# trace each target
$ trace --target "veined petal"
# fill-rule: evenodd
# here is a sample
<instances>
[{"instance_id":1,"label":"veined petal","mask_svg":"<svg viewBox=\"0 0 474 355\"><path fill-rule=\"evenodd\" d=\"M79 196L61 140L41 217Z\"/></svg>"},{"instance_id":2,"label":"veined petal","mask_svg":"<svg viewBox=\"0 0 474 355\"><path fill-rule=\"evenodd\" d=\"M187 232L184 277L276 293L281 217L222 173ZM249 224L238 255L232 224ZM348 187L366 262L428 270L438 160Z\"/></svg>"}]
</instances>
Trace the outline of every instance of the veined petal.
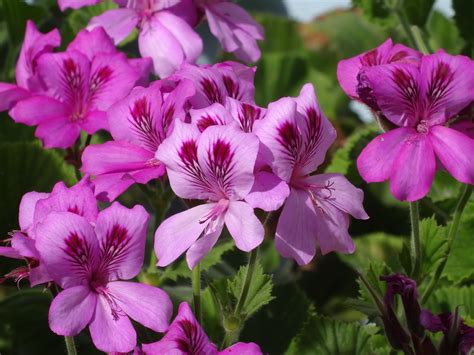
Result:
<instances>
[{"instance_id":1,"label":"veined petal","mask_svg":"<svg viewBox=\"0 0 474 355\"><path fill-rule=\"evenodd\" d=\"M253 173L256 159L259 147L259 142L257 136L248 133L244 133L234 127L228 126L212 126L205 130L200 137L197 152L199 164L216 197L215 200L222 198L233 200L243 199L249 192L254 182L254 177Z\"/></svg>"},{"instance_id":2,"label":"veined petal","mask_svg":"<svg viewBox=\"0 0 474 355\"><path fill-rule=\"evenodd\" d=\"M155 241L154 248L158 261L157 266L163 267L168 265L177 259L181 255L197 240L210 221L203 221L202 218L209 214L216 204L211 203L209 204L203 204L172 216L168 218L160 224L155 234Z\"/></svg>"},{"instance_id":3,"label":"veined petal","mask_svg":"<svg viewBox=\"0 0 474 355\"><path fill-rule=\"evenodd\" d=\"M243 131L248 133L252 132L254 127L254 123L259 120L263 119L266 113L266 109L264 109L252 104L239 101L228 97L226 100L226 107L229 113L233 120L235 120Z\"/></svg>"},{"instance_id":4,"label":"veined petal","mask_svg":"<svg viewBox=\"0 0 474 355\"><path fill-rule=\"evenodd\" d=\"M231 354L236 355L236 354L241 355L259 355L263 354L260 348L257 344L253 343L247 343L239 342L219 352L218 354L221 355Z\"/></svg>"},{"instance_id":5,"label":"veined petal","mask_svg":"<svg viewBox=\"0 0 474 355\"><path fill-rule=\"evenodd\" d=\"M62 291L52 301L49 311L49 326L54 333L65 336L73 336L79 334L91 321L94 315L97 301L97 297L88 286L78 285Z\"/></svg>"},{"instance_id":6,"label":"veined petal","mask_svg":"<svg viewBox=\"0 0 474 355\"><path fill-rule=\"evenodd\" d=\"M299 265L304 265L309 263L315 255L316 251L317 221L313 203L309 195L306 191L297 189L292 189L280 215L277 227L275 239L275 244L278 251L282 256L296 260Z\"/></svg>"},{"instance_id":7,"label":"veined petal","mask_svg":"<svg viewBox=\"0 0 474 355\"><path fill-rule=\"evenodd\" d=\"M262 224L256 216L252 207L248 203L241 201L231 201L225 215L225 224L236 244L239 249L247 252L251 251L262 243L264 238L264 229Z\"/></svg>"},{"instance_id":8,"label":"veined petal","mask_svg":"<svg viewBox=\"0 0 474 355\"><path fill-rule=\"evenodd\" d=\"M400 150L393 166L390 178L390 190L395 197L400 200L415 201L421 199L429 192L434 176L436 168L436 163L435 156L431 142L426 135L420 134L414 134L405 141Z\"/></svg>"},{"instance_id":9,"label":"veined petal","mask_svg":"<svg viewBox=\"0 0 474 355\"><path fill-rule=\"evenodd\" d=\"M68 8L76 9L80 8L84 6L88 6L97 4L102 0L58 0L58 4L61 10L62 11L63 11Z\"/></svg>"},{"instance_id":10,"label":"veined petal","mask_svg":"<svg viewBox=\"0 0 474 355\"><path fill-rule=\"evenodd\" d=\"M210 251L216 243L220 236L225 223L221 222L223 223L219 223L216 229L208 232L204 231L204 235L203 235L196 241L191 245L186 254L186 259L189 269L192 270Z\"/></svg>"},{"instance_id":11,"label":"veined petal","mask_svg":"<svg viewBox=\"0 0 474 355\"><path fill-rule=\"evenodd\" d=\"M87 284L91 275L98 265L99 247L93 228L85 218L69 212L52 212L46 218L37 228L36 239L37 243L36 246L40 255L41 259L45 264L49 273L56 282L63 288Z\"/></svg>"},{"instance_id":12,"label":"veined petal","mask_svg":"<svg viewBox=\"0 0 474 355\"><path fill-rule=\"evenodd\" d=\"M18 252L22 256L26 258L32 258L38 260L40 257L36 248L35 244L35 240L31 238L20 232L18 232L13 235L11 242L12 248Z\"/></svg>"},{"instance_id":13,"label":"veined petal","mask_svg":"<svg viewBox=\"0 0 474 355\"><path fill-rule=\"evenodd\" d=\"M79 126L86 132L90 135L92 135L98 131L103 130L110 131L110 129L107 118L107 113L104 111L100 111L97 110L93 111L89 111L86 116L79 121Z\"/></svg>"},{"instance_id":14,"label":"veined petal","mask_svg":"<svg viewBox=\"0 0 474 355\"><path fill-rule=\"evenodd\" d=\"M31 96L31 93L27 90L20 87L16 85L5 83L0 83L0 112L5 111L10 109L19 101L27 98Z\"/></svg>"},{"instance_id":15,"label":"veined petal","mask_svg":"<svg viewBox=\"0 0 474 355\"><path fill-rule=\"evenodd\" d=\"M149 215L142 206L138 205L131 209L124 207L115 201L111 206L99 213L96 224L95 231L99 242L100 252L100 272L107 276L107 280L130 279L136 276L139 272L143 264L145 248L146 234L148 223Z\"/></svg>"},{"instance_id":16,"label":"veined petal","mask_svg":"<svg viewBox=\"0 0 474 355\"><path fill-rule=\"evenodd\" d=\"M84 54L91 63L97 54L104 53L113 54L117 53L117 49L116 49L113 41L106 32L103 27L97 27L90 30L86 29L82 29L70 43L67 48L68 51L75 50Z\"/></svg>"},{"instance_id":17,"label":"veined petal","mask_svg":"<svg viewBox=\"0 0 474 355\"><path fill-rule=\"evenodd\" d=\"M474 184L474 162L471 154L474 150L474 140L466 135L453 129L440 126L436 126L431 128L428 136L430 140L437 157L452 176L456 178L457 180L466 184Z\"/></svg>"},{"instance_id":18,"label":"veined petal","mask_svg":"<svg viewBox=\"0 0 474 355\"><path fill-rule=\"evenodd\" d=\"M137 25L139 21L139 17L135 10L127 8L121 8L105 11L100 15L92 18L86 29L91 30L97 27L103 27L106 33L114 40L115 44L119 43L129 35Z\"/></svg>"},{"instance_id":19,"label":"veined petal","mask_svg":"<svg viewBox=\"0 0 474 355\"><path fill-rule=\"evenodd\" d=\"M164 291L156 287L136 282L127 282L115 281L108 283L107 288L110 293L117 303L118 307L127 315L139 323L157 332L165 332L168 327L173 310L173 306L169 297Z\"/></svg>"},{"instance_id":20,"label":"veined petal","mask_svg":"<svg viewBox=\"0 0 474 355\"><path fill-rule=\"evenodd\" d=\"M21 123L32 126L37 125L48 120L60 118L66 118L71 112L65 104L55 99L45 96L36 95L29 97L18 102L9 113L15 122Z\"/></svg>"},{"instance_id":21,"label":"veined petal","mask_svg":"<svg viewBox=\"0 0 474 355\"><path fill-rule=\"evenodd\" d=\"M188 101L195 93L196 91L192 82L188 80L182 79L172 91L166 93L162 107L162 132L167 136L171 133L174 126L174 121L178 120L186 122L190 105Z\"/></svg>"},{"instance_id":22,"label":"veined petal","mask_svg":"<svg viewBox=\"0 0 474 355\"><path fill-rule=\"evenodd\" d=\"M382 182L390 178L394 163L397 159L399 152L403 145L403 142L417 132L412 128L402 127L391 130L376 137L363 149L357 160L357 164L358 170L362 178L367 182Z\"/></svg>"},{"instance_id":23,"label":"veined petal","mask_svg":"<svg viewBox=\"0 0 474 355\"><path fill-rule=\"evenodd\" d=\"M1 256L14 259L23 259L23 256L18 253L14 248L10 247L1 247L0 245L0 256Z\"/></svg>"},{"instance_id":24,"label":"veined petal","mask_svg":"<svg viewBox=\"0 0 474 355\"><path fill-rule=\"evenodd\" d=\"M35 132L36 137L40 138L45 148L60 148L64 149L73 145L79 137L81 129L79 124L71 123L67 117L60 117L41 122L38 126Z\"/></svg>"},{"instance_id":25,"label":"veined petal","mask_svg":"<svg viewBox=\"0 0 474 355\"><path fill-rule=\"evenodd\" d=\"M34 218L37 202L48 197L50 193L44 193L36 192L32 191L25 194L22 198L20 202L19 211L19 223L21 230L26 232L33 226L34 222Z\"/></svg>"},{"instance_id":26,"label":"veined petal","mask_svg":"<svg viewBox=\"0 0 474 355\"><path fill-rule=\"evenodd\" d=\"M287 183L272 173L264 171L261 171L255 174L255 181L250 192L244 199L254 208L259 208L268 212L278 210L283 204L290 193L290 189Z\"/></svg>"},{"instance_id":27,"label":"veined petal","mask_svg":"<svg viewBox=\"0 0 474 355\"><path fill-rule=\"evenodd\" d=\"M219 103L215 103L210 106L200 109L190 109L191 122L197 126L202 133L208 126L220 125L225 125L228 123L233 122L226 109Z\"/></svg>"}]
</instances>

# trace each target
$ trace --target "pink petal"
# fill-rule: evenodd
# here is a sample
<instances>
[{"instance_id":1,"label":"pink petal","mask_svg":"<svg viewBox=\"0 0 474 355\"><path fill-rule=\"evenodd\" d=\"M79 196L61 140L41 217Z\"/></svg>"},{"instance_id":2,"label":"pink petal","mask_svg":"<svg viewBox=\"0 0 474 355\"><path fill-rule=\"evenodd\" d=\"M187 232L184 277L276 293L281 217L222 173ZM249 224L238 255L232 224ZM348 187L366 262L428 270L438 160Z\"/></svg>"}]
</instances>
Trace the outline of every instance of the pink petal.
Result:
<instances>
[{"instance_id":1,"label":"pink petal","mask_svg":"<svg viewBox=\"0 0 474 355\"><path fill-rule=\"evenodd\" d=\"M157 332L165 332L168 327L173 310L173 305L168 295L161 289L145 284L133 282L124 282L116 281L108 284L107 287L112 296L116 299L117 303L121 310L134 320L143 325Z\"/></svg>"},{"instance_id":2,"label":"pink petal","mask_svg":"<svg viewBox=\"0 0 474 355\"><path fill-rule=\"evenodd\" d=\"M9 113L15 122L22 123L32 126L37 125L51 119L64 118L68 116L70 111L64 103L52 98L44 96L32 96L17 103Z\"/></svg>"},{"instance_id":3,"label":"pink petal","mask_svg":"<svg viewBox=\"0 0 474 355\"><path fill-rule=\"evenodd\" d=\"M398 155L403 143L408 137L416 132L413 128L402 127L389 131L374 138L362 151L357 160L357 166L360 174L366 182L381 182L387 180L391 175L394 163L398 159Z\"/></svg>"},{"instance_id":4,"label":"pink petal","mask_svg":"<svg viewBox=\"0 0 474 355\"><path fill-rule=\"evenodd\" d=\"M60 117L45 121L39 124L35 132L36 137L40 138L45 148L60 148L64 149L72 146L80 136L80 126L77 124L69 122L68 118L64 117Z\"/></svg>"},{"instance_id":5,"label":"pink petal","mask_svg":"<svg viewBox=\"0 0 474 355\"><path fill-rule=\"evenodd\" d=\"M253 343L245 343L239 342L219 352L219 355L231 354L238 355L261 355L262 353L261 349L260 348L257 344Z\"/></svg>"},{"instance_id":6,"label":"pink petal","mask_svg":"<svg viewBox=\"0 0 474 355\"><path fill-rule=\"evenodd\" d=\"M72 42L68 45L67 49L68 51L75 50L84 54L91 62L95 56L101 53L106 53L113 54L117 53L117 49L116 49L113 41L105 31L103 27L97 27L90 30L82 29L76 36Z\"/></svg>"},{"instance_id":7,"label":"pink petal","mask_svg":"<svg viewBox=\"0 0 474 355\"><path fill-rule=\"evenodd\" d=\"M40 257L36 248L35 244L35 240L31 238L20 232L16 232L12 238L11 243L12 247L21 255L26 258L30 258L38 260Z\"/></svg>"},{"instance_id":8,"label":"pink petal","mask_svg":"<svg viewBox=\"0 0 474 355\"><path fill-rule=\"evenodd\" d=\"M95 293L92 292L88 286L74 286L59 293L52 301L49 311L49 326L54 333L65 336L73 336L79 334L91 321L93 317L97 301L97 297Z\"/></svg>"},{"instance_id":9,"label":"pink petal","mask_svg":"<svg viewBox=\"0 0 474 355\"><path fill-rule=\"evenodd\" d=\"M254 82L256 67L249 67L238 62L226 61L227 62L216 63L211 68L219 73L222 78L228 97L246 103L254 104L255 87Z\"/></svg>"},{"instance_id":10,"label":"pink petal","mask_svg":"<svg viewBox=\"0 0 474 355\"><path fill-rule=\"evenodd\" d=\"M231 201L225 216L225 224L236 244L239 249L247 252L255 248L263 242L264 234L264 229L261 222L259 220L255 215L253 208L248 203L241 201Z\"/></svg>"},{"instance_id":11,"label":"pink petal","mask_svg":"<svg viewBox=\"0 0 474 355\"><path fill-rule=\"evenodd\" d=\"M415 201L421 199L429 192L434 176L436 168L436 161L432 145L427 136L420 134L414 134L406 140L400 149L393 166L390 178L390 190L395 197L400 200Z\"/></svg>"},{"instance_id":12,"label":"pink petal","mask_svg":"<svg viewBox=\"0 0 474 355\"><path fill-rule=\"evenodd\" d=\"M141 86L148 86L150 79L150 74L152 73L153 69L153 62L151 58L147 57L145 58L133 58L128 60L128 62L135 70L139 76L139 78L137 81L136 85Z\"/></svg>"},{"instance_id":13,"label":"pink petal","mask_svg":"<svg viewBox=\"0 0 474 355\"><path fill-rule=\"evenodd\" d=\"M115 201L111 206L101 211L98 216L96 223L95 231L98 239L100 248L101 268L107 275L108 280L113 280L122 279L126 280L135 277L140 271L143 264L145 248L146 235L148 223L149 215L142 206L137 205L131 209L124 207Z\"/></svg>"},{"instance_id":14,"label":"pink petal","mask_svg":"<svg viewBox=\"0 0 474 355\"><path fill-rule=\"evenodd\" d=\"M87 285L89 281L92 271L98 266L99 246L93 228L85 218L69 212L52 212L46 218L37 228L36 239L36 246L41 258L41 262L44 262L50 275L62 288L66 288L79 285Z\"/></svg>"},{"instance_id":15,"label":"pink petal","mask_svg":"<svg viewBox=\"0 0 474 355\"><path fill-rule=\"evenodd\" d=\"M466 120L462 120L450 125L450 128L454 129L466 135L472 139L474 139L474 122L473 122L468 119ZM474 105L473 107L473 115L474 113Z\"/></svg>"},{"instance_id":16,"label":"pink petal","mask_svg":"<svg viewBox=\"0 0 474 355\"><path fill-rule=\"evenodd\" d=\"M1 247L0 245L0 256L16 259L23 259L23 256L18 253L14 248L10 247Z\"/></svg>"},{"instance_id":17,"label":"pink petal","mask_svg":"<svg viewBox=\"0 0 474 355\"><path fill-rule=\"evenodd\" d=\"M35 210L37 202L48 197L50 195L47 193L41 193L33 191L27 193L22 197L19 208L19 224L22 231L27 231L33 226L34 222L34 218Z\"/></svg>"},{"instance_id":18,"label":"pink petal","mask_svg":"<svg viewBox=\"0 0 474 355\"><path fill-rule=\"evenodd\" d=\"M308 193L302 190L296 189L292 189L281 213L278 223L275 238L275 245L278 251L282 256L296 260L299 265L304 265L309 263L313 258L316 252L316 240L317 226L316 215L313 203Z\"/></svg>"},{"instance_id":19,"label":"pink petal","mask_svg":"<svg viewBox=\"0 0 474 355\"><path fill-rule=\"evenodd\" d=\"M456 178L457 180L466 184L474 184L474 162L471 154L474 150L474 140L466 135L450 128L439 126L435 126L430 129L429 138L437 157L452 176Z\"/></svg>"},{"instance_id":20,"label":"pink petal","mask_svg":"<svg viewBox=\"0 0 474 355\"><path fill-rule=\"evenodd\" d=\"M259 208L268 212L278 210L283 204L289 195L290 191L288 184L272 173L264 171L255 174L255 181L250 192L244 199L254 208Z\"/></svg>"},{"instance_id":21,"label":"pink petal","mask_svg":"<svg viewBox=\"0 0 474 355\"><path fill-rule=\"evenodd\" d=\"M197 126L202 133L208 126L219 125L225 125L233 121L226 109L219 103L215 103L210 106L200 109L192 109L189 111L191 118L191 122Z\"/></svg>"},{"instance_id":22,"label":"pink petal","mask_svg":"<svg viewBox=\"0 0 474 355\"><path fill-rule=\"evenodd\" d=\"M47 271L46 266L42 264L30 269L29 274L29 276L30 286L33 287L38 285L47 283L53 281L52 278Z\"/></svg>"},{"instance_id":23,"label":"pink petal","mask_svg":"<svg viewBox=\"0 0 474 355\"><path fill-rule=\"evenodd\" d=\"M31 94L29 91L12 84L4 83L0 83L0 112L5 111L10 109L19 101L28 98Z\"/></svg>"},{"instance_id":24,"label":"pink petal","mask_svg":"<svg viewBox=\"0 0 474 355\"><path fill-rule=\"evenodd\" d=\"M214 246L221 235L224 224L221 223L216 230L208 232L209 233L204 232L204 235L200 237L197 241L193 243L186 253L186 259L189 269L192 270L210 251Z\"/></svg>"},{"instance_id":25,"label":"pink petal","mask_svg":"<svg viewBox=\"0 0 474 355\"><path fill-rule=\"evenodd\" d=\"M211 211L215 204L204 204L174 215L168 218L160 224L155 234L155 243L154 247L158 261L157 266L163 267L168 265L174 261L188 249L199 237L207 225L200 220L207 215Z\"/></svg>"},{"instance_id":26,"label":"pink petal","mask_svg":"<svg viewBox=\"0 0 474 355\"><path fill-rule=\"evenodd\" d=\"M89 328L94 345L100 350L107 353L112 352L128 353L134 349L136 345L136 333L128 316L119 313L115 319L112 313L113 313L109 303L104 296L99 296L96 307L94 316Z\"/></svg>"},{"instance_id":27,"label":"pink petal","mask_svg":"<svg viewBox=\"0 0 474 355\"><path fill-rule=\"evenodd\" d=\"M102 27L109 36L114 40L115 44L119 43L127 37L136 27L140 19L136 11L128 8L120 8L106 11L100 15L92 18L86 29L91 30L97 27Z\"/></svg>"},{"instance_id":28,"label":"pink petal","mask_svg":"<svg viewBox=\"0 0 474 355\"><path fill-rule=\"evenodd\" d=\"M88 6L97 4L102 0L58 0L58 4L61 10L62 11L63 11L68 8L76 9L80 8L84 6Z\"/></svg>"},{"instance_id":29,"label":"pink petal","mask_svg":"<svg viewBox=\"0 0 474 355\"><path fill-rule=\"evenodd\" d=\"M226 107L232 119L239 123L240 128L245 132L249 133L253 131L254 123L259 120L263 119L266 113L266 110L255 105L239 101L228 97L226 101Z\"/></svg>"},{"instance_id":30,"label":"pink petal","mask_svg":"<svg viewBox=\"0 0 474 355\"><path fill-rule=\"evenodd\" d=\"M80 122L80 127L86 132L90 135L95 133L100 130L104 130L109 131L110 129L107 118L106 112L102 111L90 111Z\"/></svg>"}]
</instances>

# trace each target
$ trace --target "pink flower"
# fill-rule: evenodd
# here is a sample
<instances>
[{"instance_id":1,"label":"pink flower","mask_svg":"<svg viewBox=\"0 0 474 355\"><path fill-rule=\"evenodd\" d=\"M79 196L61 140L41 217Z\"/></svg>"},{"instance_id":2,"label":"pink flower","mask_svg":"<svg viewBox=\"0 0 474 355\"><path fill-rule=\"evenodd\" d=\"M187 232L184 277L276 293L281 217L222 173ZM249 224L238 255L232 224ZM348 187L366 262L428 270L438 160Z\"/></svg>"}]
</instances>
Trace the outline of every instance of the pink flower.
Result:
<instances>
[{"instance_id":1,"label":"pink flower","mask_svg":"<svg viewBox=\"0 0 474 355\"><path fill-rule=\"evenodd\" d=\"M167 354L184 355L200 354L203 355L221 355L225 354L248 355L261 355L262 353L259 346L254 343L237 343L230 347L221 351L218 350L215 344L211 343L201 326L195 318L188 304L184 302L179 305L178 314L171 324L163 338L157 342L149 344L143 344L142 349L145 355Z\"/></svg>"},{"instance_id":2,"label":"pink flower","mask_svg":"<svg viewBox=\"0 0 474 355\"><path fill-rule=\"evenodd\" d=\"M140 206L128 209L114 202L110 207L100 212L94 225L85 218L69 212L52 212L37 227L37 247L42 262L55 282L64 289L54 298L49 311L49 324L52 331L59 335L68 336L75 336L88 325L95 346L105 352L130 352L136 347L136 333L129 317L154 331L163 332L167 329L172 311L172 304L166 293L160 289L145 284L120 281L132 279L140 272L143 262L147 226L149 217L146 211Z\"/></svg>"},{"instance_id":3,"label":"pink flower","mask_svg":"<svg viewBox=\"0 0 474 355\"><path fill-rule=\"evenodd\" d=\"M226 52L233 52L237 58L246 62L256 62L260 57L260 49L255 41L264 39L264 32L263 27L256 22L242 7L228 1L218 0L195 0L196 5L204 10L208 21L210 30L213 35L217 37L221 45Z\"/></svg>"},{"instance_id":4,"label":"pink flower","mask_svg":"<svg viewBox=\"0 0 474 355\"><path fill-rule=\"evenodd\" d=\"M86 6L95 5L101 2L103 0L58 0L58 4L61 10L62 11L63 11L68 8L77 9L82 8L80 7Z\"/></svg>"},{"instance_id":5,"label":"pink flower","mask_svg":"<svg viewBox=\"0 0 474 355\"><path fill-rule=\"evenodd\" d=\"M0 255L11 258L20 259L25 259L28 265L19 269L24 271L20 274L11 274L16 277L18 283L23 278L28 277L31 286L33 286L50 281L51 277L42 263L40 263L40 258L36 246L36 229L38 224L42 221L52 212L70 212L84 217L90 222L94 222L97 216L98 211L92 187L88 179L87 178L70 188L66 187L63 182L58 182L54 187L51 193L30 192L25 194L20 202L19 215L19 224L21 230L14 233L11 242L11 247L0 247Z\"/></svg>"},{"instance_id":6,"label":"pink flower","mask_svg":"<svg viewBox=\"0 0 474 355\"><path fill-rule=\"evenodd\" d=\"M323 162L327 150L335 139L336 131L320 110L312 84L305 84L298 98L283 98L269 105L266 116L254 131L270 154L270 165L276 176L290 188L290 193L282 210L277 227L275 240L276 246L281 255L295 259L300 264L307 264L312 260L318 246L323 254L335 251L350 253L354 252L354 245L347 231L349 224L349 214L359 219L368 219L362 205L363 192L352 185L341 174L329 174L309 175Z\"/></svg>"},{"instance_id":7,"label":"pink flower","mask_svg":"<svg viewBox=\"0 0 474 355\"><path fill-rule=\"evenodd\" d=\"M366 182L381 182L390 179L390 191L399 200L415 201L424 197L430 189L434 176L438 160L447 171L460 182L474 185L474 164L470 152L474 151L474 140L462 133L446 126L447 122L474 100L474 62L465 56L451 56L443 52L422 57L419 68L403 63L399 63L368 68L364 72L377 103L384 115L398 127L375 138L364 148L357 161L358 170Z\"/></svg>"},{"instance_id":8,"label":"pink flower","mask_svg":"<svg viewBox=\"0 0 474 355\"><path fill-rule=\"evenodd\" d=\"M264 233L263 226L255 215L252 207L244 201L254 182L253 172L258 150L259 143L256 135L244 133L232 126L217 126L209 127L201 134L197 126L177 121L172 135L159 147L156 157L165 164L172 189L180 198L204 200L208 202L172 216L164 221L158 228L155 234L155 250L158 260L157 266L165 266L171 263L187 250L187 263L191 269L207 254L217 241L225 224L239 249L249 251L258 246L263 240Z\"/></svg>"},{"instance_id":9,"label":"pink flower","mask_svg":"<svg viewBox=\"0 0 474 355\"><path fill-rule=\"evenodd\" d=\"M37 60L42 54L51 52L54 48L59 46L61 41L59 31L55 29L45 35L38 31L35 25L32 21L28 20L24 40L16 67L16 84L0 83L0 111L8 110L19 100L27 98L33 93L40 92L43 88L37 72Z\"/></svg>"},{"instance_id":10,"label":"pink flower","mask_svg":"<svg viewBox=\"0 0 474 355\"><path fill-rule=\"evenodd\" d=\"M44 84L44 92L30 97L18 103L10 112L11 117L18 122L37 127L35 134L43 143L46 148L67 148L74 144L82 129L91 135L100 129L108 129L105 111L114 103L128 94L139 78L141 73L130 64L124 54L101 51L102 46L107 49L107 42L103 43L104 33L99 29L94 31L80 34L77 40L88 46L81 51L77 42L73 41L66 52L43 54L37 61L37 68L38 76ZM82 35L90 37L90 42L82 39ZM95 36L100 37L94 41Z\"/></svg>"},{"instance_id":11,"label":"pink flower","mask_svg":"<svg viewBox=\"0 0 474 355\"><path fill-rule=\"evenodd\" d=\"M112 201L134 183L140 183L144 184L153 179L161 177L165 174L165 168L156 156L157 149L173 129L175 120L185 121L187 99L195 93L190 81L183 81L176 86L173 82L159 81L147 88L137 87L133 89L130 95L113 106L108 113L112 136L114 140L103 144L88 146L84 151L82 157L82 170L87 173L96 176L94 183L96 187L96 194L100 200Z\"/></svg>"},{"instance_id":12,"label":"pink flower","mask_svg":"<svg viewBox=\"0 0 474 355\"><path fill-rule=\"evenodd\" d=\"M363 70L364 68L393 63L409 63L417 66L422 56L419 52L400 44L393 44L392 39L388 39L378 47L369 51L348 59L339 61L337 69L337 77L342 88L349 97L362 101L377 111L378 109L372 97L371 89L366 84Z\"/></svg>"},{"instance_id":13,"label":"pink flower","mask_svg":"<svg viewBox=\"0 0 474 355\"><path fill-rule=\"evenodd\" d=\"M140 31L138 40L139 48L142 57L152 57L155 71L162 78L171 74L184 63L194 63L202 51L202 40L193 29L197 16L196 9L190 0L129 0L121 8L110 10L92 19L88 27L90 29L101 25L117 44L124 39L137 27Z\"/></svg>"}]
</instances>

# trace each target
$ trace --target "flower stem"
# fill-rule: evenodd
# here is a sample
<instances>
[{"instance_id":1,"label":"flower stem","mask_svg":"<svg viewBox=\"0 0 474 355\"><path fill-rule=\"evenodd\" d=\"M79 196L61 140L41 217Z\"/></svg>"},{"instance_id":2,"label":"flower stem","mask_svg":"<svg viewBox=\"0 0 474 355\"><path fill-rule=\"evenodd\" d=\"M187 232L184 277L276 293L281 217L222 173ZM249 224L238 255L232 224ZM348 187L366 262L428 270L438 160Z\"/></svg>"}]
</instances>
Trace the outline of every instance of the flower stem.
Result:
<instances>
[{"instance_id":1,"label":"flower stem","mask_svg":"<svg viewBox=\"0 0 474 355\"><path fill-rule=\"evenodd\" d=\"M442 260L440 262L430 283L425 291L422 296L421 301L423 305L428 299L435 288L443 272L448 260L454 242L459 228L459 224L464 210L469 200L472 193L472 186L468 185L464 185L462 189L453 217L453 221L452 222L448 233L446 250Z\"/></svg>"},{"instance_id":2,"label":"flower stem","mask_svg":"<svg viewBox=\"0 0 474 355\"><path fill-rule=\"evenodd\" d=\"M195 316L198 322L201 323L201 317L202 319L201 312L201 270L199 262L193 269L192 272L192 284L193 300L194 310Z\"/></svg>"},{"instance_id":3,"label":"flower stem","mask_svg":"<svg viewBox=\"0 0 474 355\"><path fill-rule=\"evenodd\" d=\"M234 314L239 317L241 314L242 310L247 298L254 272L256 264L258 253L258 247L251 251L248 263L247 271L242 290L235 309Z\"/></svg>"},{"instance_id":4,"label":"flower stem","mask_svg":"<svg viewBox=\"0 0 474 355\"><path fill-rule=\"evenodd\" d=\"M66 342L67 354L70 355L77 355L77 352L75 344L74 337L70 336L64 336L65 344Z\"/></svg>"},{"instance_id":5,"label":"flower stem","mask_svg":"<svg viewBox=\"0 0 474 355\"><path fill-rule=\"evenodd\" d=\"M411 28L412 32L416 45L416 46L424 55L429 54L431 51L428 44L425 40L425 39L421 30L418 26L412 26Z\"/></svg>"},{"instance_id":6,"label":"flower stem","mask_svg":"<svg viewBox=\"0 0 474 355\"><path fill-rule=\"evenodd\" d=\"M417 47L417 43L413 34L412 29L400 4L397 8L393 9L394 13L398 19L404 31L410 46L414 48Z\"/></svg>"},{"instance_id":7,"label":"flower stem","mask_svg":"<svg viewBox=\"0 0 474 355\"><path fill-rule=\"evenodd\" d=\"M411 255L412 267L411 276L415 279L417 278L421 270L422 255L421 250L420 238L419 223L419 213L418 202L409 202L410 210L410 215L412 231L411 234Z\"/></svg>"}]
</instances>

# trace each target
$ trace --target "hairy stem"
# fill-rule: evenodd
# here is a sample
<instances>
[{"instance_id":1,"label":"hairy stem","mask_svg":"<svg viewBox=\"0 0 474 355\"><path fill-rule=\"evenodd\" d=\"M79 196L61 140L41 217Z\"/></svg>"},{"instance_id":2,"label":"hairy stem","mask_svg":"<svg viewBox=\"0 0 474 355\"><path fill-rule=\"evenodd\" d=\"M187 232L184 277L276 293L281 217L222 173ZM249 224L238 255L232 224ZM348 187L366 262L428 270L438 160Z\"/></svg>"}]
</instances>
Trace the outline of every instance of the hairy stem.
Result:
<instances>
[{"instance_id":1,"label":"hairy stem","mask_svg":"<svg viewBox=\"0 0 474 355\"><path fill-rule=\"evenodd\" d=\"M201 313L201 270L199 262L193 269L192 272L192 287L193 297L194 313L196 318L199 323L201 323L202 314Z\"/></svg>"},{"instance_id":2,"label":"hairy stem","mask_svg":"<svg viewBox=\"0 0 474 355\"><path fill-rule=\"evenodd\" d=\"M419 221L419 214L418 201L408 203L410 207L411 233L411 240L410 244L412 268L411 273L412 278L416 279L420 273L421 270L422 256L420 240Z\"/></svg>"},{"instance_id":3,"label":"hairy stem","mask_svg":"<svg viewBox=\"0 0 474 355\"><path fill-rule=\"evenodd\" d=\"M472 186L468 185L464 185L462 189L453 217L453 221L452 222L448 233L446 250L442 260L439 264L431 281L422 296L421 303L426 303L436 286L438 282L441 277L448 260L454 242L456 238L459 227L460 221L465 208L469 200L472 193Z\"/></svg>"}]
</instances>

